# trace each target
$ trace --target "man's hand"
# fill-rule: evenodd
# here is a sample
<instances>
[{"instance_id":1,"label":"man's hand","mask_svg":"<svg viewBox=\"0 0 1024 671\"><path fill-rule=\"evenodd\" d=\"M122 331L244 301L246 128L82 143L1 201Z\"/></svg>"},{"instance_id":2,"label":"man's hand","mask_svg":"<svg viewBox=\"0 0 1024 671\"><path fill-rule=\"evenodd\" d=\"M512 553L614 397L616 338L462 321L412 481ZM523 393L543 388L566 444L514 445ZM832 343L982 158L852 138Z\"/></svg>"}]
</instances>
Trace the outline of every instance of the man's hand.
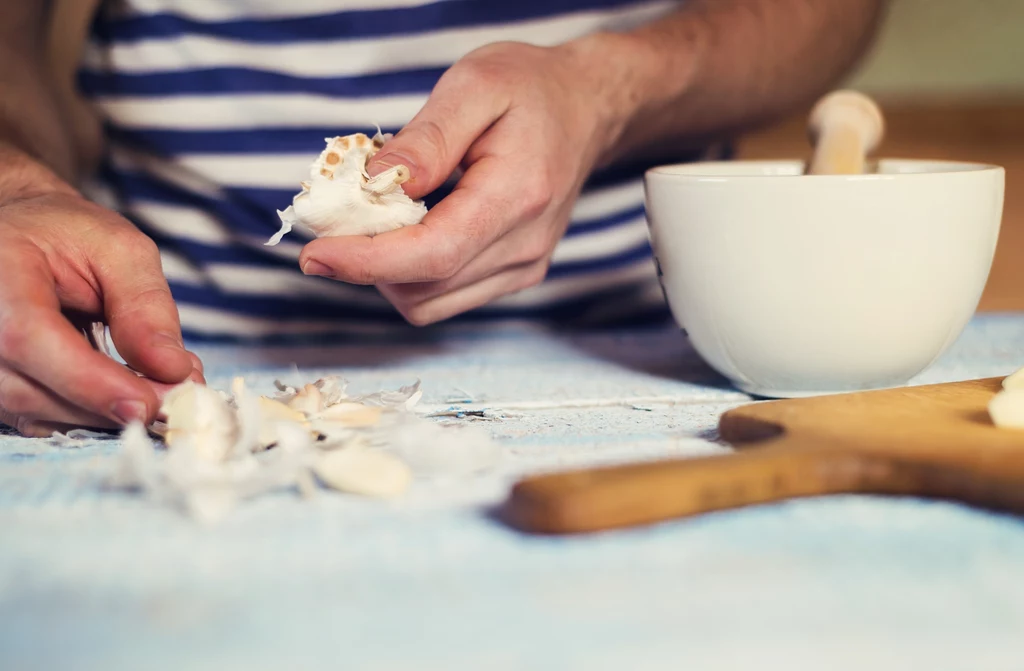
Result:
<instances>
[{"instance_id":1,"label":"man's hand","mask_svg":"<svg viewBox=\"0 0 1024 671\"><path fill-rule=\"evenodd\" d=\"M371 176L400 163L410 168L412 179L403 186L410 197L419 198L443 184L458 167L465 171L452 193L430 210L421 224L372 237L350 236L317 239L305 247L299 261L305 273L331 276L351 283L376 285L410 323L421 325L436 322L543 281L554 249L566 229L574 202L589 172L616 135L621 118L612 102L618 93L602 90L592 63L568 47L542 48L516 43L498 43L470 53L446 72L417 116L380 150L367 168Z\"/></svg>"},{"instance_id":2,"label":"man's hand","mask_svg":"<svg viewBox=\"0 0 1024 671\"><path fill-rule=\"evenodd\" d=\"M36 171L31 166L20 171L13 169L0 176L0 421L29 436L43 436L70 426L115 428L135 419L148 423L156 416L162 391L188 378L203 382L202 367L197 357L183 348L177 312L161 269L156 245L123 218L86 200L50 175L40 181L26 179ZM129 365L150 379L143 378L91 347L79 329L92 320L108 323L115 347ZM7 167L14 159L3 155Z\"/></svg>"},{"instance_id":3,"label":"man's hand","mask_svg":"<svg viewBox=\"0 0 1024 671\"><path fill-rule=\"evenodd\" d=\"M514 43L492 44L466 55L441 78L421 112L374 157L371 175L399 162L409 166L414 180L403 187L415 199L439 187L459 166L465 170L454 191L431 210L420 224L370 238L357 236L315 239L300 254L302 271L355 283L375 284L412 324L433 323L542 281L553 250L565 230L576 195L591 170L627 157L661 161L673 151L701 147L769 122L812 102L842 77L865 51L878 25L884 0L820 2L813 0L690 0L664 17L628 31L595 33L549 49Z\"/></svg>"}]
</instances>

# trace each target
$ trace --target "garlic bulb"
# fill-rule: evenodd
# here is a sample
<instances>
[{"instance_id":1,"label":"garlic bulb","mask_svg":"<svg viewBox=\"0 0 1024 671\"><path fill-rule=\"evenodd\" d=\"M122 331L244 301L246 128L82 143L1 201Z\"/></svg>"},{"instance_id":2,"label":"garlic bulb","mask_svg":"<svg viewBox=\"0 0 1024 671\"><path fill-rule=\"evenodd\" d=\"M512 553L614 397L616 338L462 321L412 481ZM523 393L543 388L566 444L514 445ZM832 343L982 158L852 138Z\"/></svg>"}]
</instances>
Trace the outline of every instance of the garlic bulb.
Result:
<instances>
[{"instance_id":1,"label":"garlic bulb","mask_svg":"<svg viewBox=\"0 0 1024 671\"><path fill-rule=\"evenodd\" d=\"M275 246L295 225L302 225L318 237L350 235L374 235L419 223L427 212L425 203L411 200L400 186L410 179L409 169L402 165L394 166L372 178L366 173L366 163L382 146L389 137L379 131L372 139L362 133L342 137L324 138L327 145L310 168L309 180L301 183L302 190L293 198L292 205L278 213L282 224L280 230L264 245Z\"/></svg>"}]
</instances>

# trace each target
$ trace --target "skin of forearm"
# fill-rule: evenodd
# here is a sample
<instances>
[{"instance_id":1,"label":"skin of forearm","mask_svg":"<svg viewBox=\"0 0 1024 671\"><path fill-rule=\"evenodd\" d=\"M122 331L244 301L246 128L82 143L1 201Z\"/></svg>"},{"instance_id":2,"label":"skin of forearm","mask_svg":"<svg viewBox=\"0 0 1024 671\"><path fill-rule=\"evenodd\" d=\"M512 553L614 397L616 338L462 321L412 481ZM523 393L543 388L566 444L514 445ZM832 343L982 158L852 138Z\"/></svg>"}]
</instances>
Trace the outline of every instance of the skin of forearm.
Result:
<instances>
[{"instance_id":1,"label":"skin of forearm","mask_svg":"<svg viewBox=\"0 0 1024 671\"><path fill-rule=\"evenodd\" d=\"M7 191L26 180L35 181L38 186L58 178L70 182L75 179L78 158L75 154L73 138L60 113L45 65L45 32L49 3L38 0L24 0L16 3L5 3L0 9L0 192Z\"/></svg>"},{"instance_id":2,"label":"skin of forearm","mask_svg":"<svg viewBox=\"0 0 1024 671\"><path fill-rule=\"evenodd\" d=\"M693 0L661 19L625 33L598 33L568 45L599 66L603 106L618 123L612 122L614 139L599 161L602 166L625 156L658 155L727 138L764 125L811 103L848 73L870 46L884 10L885 0Z\"/></svg>"}]
</instances>

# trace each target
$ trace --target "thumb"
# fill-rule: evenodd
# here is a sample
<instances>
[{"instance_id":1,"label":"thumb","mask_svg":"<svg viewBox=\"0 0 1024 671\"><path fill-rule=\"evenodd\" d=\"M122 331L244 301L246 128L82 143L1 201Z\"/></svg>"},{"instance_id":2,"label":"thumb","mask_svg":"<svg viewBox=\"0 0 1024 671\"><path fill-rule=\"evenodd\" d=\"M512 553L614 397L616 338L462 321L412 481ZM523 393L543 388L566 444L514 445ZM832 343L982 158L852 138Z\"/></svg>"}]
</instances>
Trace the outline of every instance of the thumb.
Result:
<instances>
[{"instance_id":1,"label":"thumb","mask_svg":"<svg viewBox=\"0 0 1024 671\"><path fill-rule=\"evenodd\" d=\"M184 380L193 372L193 357L184 349L178 313L162 270L158 249L152 241L141 233L132 229L132 233L126 234L119 245L109 245L95 257L94 272L100 284L104 302L104 312L115 348L132 368L155 381L174 384Z\"/></svg>"},{"instance_id":2,"label":"thumb","mask_svg":"<svg viewBox=\"0 0 1024 671\"><path fill-rule=\"evenodd\" d=\"M410 198L419 199L441 186L457 168L472 144L497 120L507 111L509 103L503 91L486 86L468 69L457 64L443 75L422 108L404 128L386 143L367 163L367 172L371 177L402 164L410 170L410 179L403 186L403 190Z\"/></svg>"}]
</instances>

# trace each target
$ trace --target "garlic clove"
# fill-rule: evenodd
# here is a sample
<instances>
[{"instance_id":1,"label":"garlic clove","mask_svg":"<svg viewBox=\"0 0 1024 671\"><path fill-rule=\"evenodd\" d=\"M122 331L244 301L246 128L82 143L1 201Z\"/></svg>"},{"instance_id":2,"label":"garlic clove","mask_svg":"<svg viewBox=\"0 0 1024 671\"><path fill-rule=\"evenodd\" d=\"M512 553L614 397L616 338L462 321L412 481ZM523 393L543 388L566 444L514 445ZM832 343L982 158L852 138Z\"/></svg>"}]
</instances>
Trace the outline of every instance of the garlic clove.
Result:
<instances>
[{"instance_id":1,"label":"garlic clove","mask_svg":"<svg viewBox=\"0 0 1024 671\"><path fill-rule=\"evenodd\" d=\"M1002 382L1002 388L1007 390L1014 389L1020 389L1024 388L1024 368L1021 368L1012 373L1004 378Z\"/></svg>"},{"instance_id":2,"label":"garlic clove","mask_svg":"<svg viewBox=\"0 0 1024 671\"><path fill-rule=\"evenodd\" d=\"M261 449L265 449L279 440L278 426L283 422L299 424L305 427L308 423L305 414L283 403L260 395L258 399L260 417L259 422L258 442Z\"/></svg>"},{"instance_id":3,"label":"garlic clove","mask_svg":"<svg viewBox=\"0 0 1024 671\"><path fill-rule=\"evenodd\" d=\"M193 402L194 398L196 383L190 380L184 382L175 386L164 395L159 411L159 415L165 418L165 424L167 419L171 416L175 416L179 425L183 416L188 413L188 407Z\"/></svg>"},{"instance_id":4,"label":"garlic clove","mask_svg":"<svg viewBox=\"0 0 1024 671\"><path fill-rule=\"evenodd\" d=\"M324 407L323 396L319 388L314 384L306 384L303 388L294 395L287 403L288 407L306 415L312 415L321 411Z\"/></svg>"},{"instance_id":5,"label":"garlic clove","mask_svg":"<svg viewBox=\"0 0 1024 671\"><path fill-rule=\"evenodd\" d=\"M994 424L999 427L1003 428L1024 429L1024 388L1011 388L999 392L991 399L988 405L988 412Z\"/></svg>"},{"instance_id":6,"label":"garlic clove","mask_svg":"<svg viewBox=\"0 0 1024 671\"><path fill-rule=\"evenodd\" d=\"M191 447L201 459L212 461L223 461L228 457L238 437L240 429L235 410L228 403L224 396L211 388L189 381L176 386L167 393L161 406L161 412L166 418L165 442L169 448Z\"/></svg>"},{"instance_id":7,"label":"garlic clove","mask_svg":"<svg viewBox=\"0 0 1024 671\"><path fill-rule=\"evenodd\" d=\"M305 422L306 418L305 414L299 410L276 400L261 395L259 399L260 410L265 419L288 421Z\"/></svg>"},{"instance_id":8,"label":"garlic clove","mask_svg":"<svg viewBox=\"0 0 1024 671\"><path fill-rule=\"evenodd\" d=\"M310 421L309 428L311 433L321 446L350 445L355 438L353 428L338 422L328 421L314 418Z\"/></svg>"},{"instance_id":9,"label":"garlic clove","mask_svg":"<svg viewBox=\"0 0 1024 671\"><path fill-rule=\"evenodd\" d=\"M404 462L384 452L370 448L348 447L324 452L315 462L314 471L318 478L327 485L337 490L350 493L383 498L390 498L398 496L405 492L412 480L411 470Z\"/></svg>"},{"instance_id":10,"label":"garlic clove","mask_svg":"<svg viewBox=\"0 0 1024 671\"><path fill-rule=\"evenodd\" d=\"M342 426L352 428L374 426L380 421L383 408L363 405L358 403L350 403L342 402L327 407L317 415L317 419L339 424Z\"/></svg>"}]
</instances>

